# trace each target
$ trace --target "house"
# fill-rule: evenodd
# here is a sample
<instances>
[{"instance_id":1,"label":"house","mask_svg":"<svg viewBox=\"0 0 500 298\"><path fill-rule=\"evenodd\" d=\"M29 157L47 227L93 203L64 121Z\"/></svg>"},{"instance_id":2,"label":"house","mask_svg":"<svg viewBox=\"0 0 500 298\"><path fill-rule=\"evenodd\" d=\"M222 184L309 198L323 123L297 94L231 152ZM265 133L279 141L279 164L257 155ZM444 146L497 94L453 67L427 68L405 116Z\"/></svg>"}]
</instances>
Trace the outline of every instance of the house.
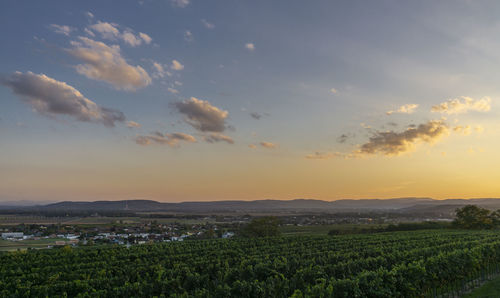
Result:
<instances>
[{"instance_id":1,"label":"house","mask_svg":"<svg viewBox=\"0 0 500 298\"><path fill-rule=\"evenodd\" d=\"M1 237L3 238L1 239L22 239L24 235L24 233L20 232L8 232L6 233L2 233Z\"/></svg>"},{"instance_id":2,"label":"house","mask_svg":"<svg viewBox=\"0 0 500 298\"><path fill-rule=\"evenodd\" d=\"M230 238L234 236L234 232L227 232L223 234L222 237L223 238Z\"/></svg>"}]
</instances>

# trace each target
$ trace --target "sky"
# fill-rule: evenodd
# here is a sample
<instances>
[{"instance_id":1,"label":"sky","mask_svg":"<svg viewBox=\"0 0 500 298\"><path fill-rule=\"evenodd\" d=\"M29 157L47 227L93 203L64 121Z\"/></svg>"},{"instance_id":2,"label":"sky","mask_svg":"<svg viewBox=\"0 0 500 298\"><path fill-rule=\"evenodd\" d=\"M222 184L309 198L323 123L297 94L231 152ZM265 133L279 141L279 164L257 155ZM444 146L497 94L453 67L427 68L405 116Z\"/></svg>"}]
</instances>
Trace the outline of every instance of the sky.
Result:
<instances>
[{"instance_id":1,"label":"sky","mask_svg":"<svg viewBox=\"0 0 500 298\"><path fill-rule=\"evenodd\" d=\"M500 4L496 1L419 1L187 0L131 0L123 1L1 1L0 6L0 172L0 201L32 200L36 201L149 199L167 202L229 200L288 199L305 198L322 200L407 197L458 198L500 197L500 156L500 122L498 104L500 93Z\"/></svg>"}]
</instances>

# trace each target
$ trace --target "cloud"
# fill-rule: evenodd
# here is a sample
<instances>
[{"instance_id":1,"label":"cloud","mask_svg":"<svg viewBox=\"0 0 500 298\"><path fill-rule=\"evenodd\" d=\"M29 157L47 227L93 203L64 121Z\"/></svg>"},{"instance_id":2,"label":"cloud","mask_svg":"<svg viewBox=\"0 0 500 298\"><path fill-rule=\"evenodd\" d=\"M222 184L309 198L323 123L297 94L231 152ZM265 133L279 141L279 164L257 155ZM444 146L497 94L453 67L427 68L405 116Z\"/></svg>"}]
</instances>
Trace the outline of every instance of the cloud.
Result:
<instances>
[{"instance_id":1,"label":"cloud","mask_svg":"<svg viewBox=\"0 0 500 298\"><path fill-rule=\"evenodd\" d=\"M215 27L215 25L211 23L210 24L207 20L203 19L201 21L204 26L209 29L214 29Z\"/></svg>"},{"instance_id":2,"label":"cloud","mask_svg":"<svg viewBox=\"0 0 500 298\"><path fill-rule=\"evenodd\" d=\"M94 18L94 14L88 11L84 13L85 15L86 16L91 19Z\"/></svg>"},{"instance_id":3,"label":"cloud","mask_svg":"<svg viewBox=\"0 0 500 298\"><path fill-rule=\"evenodd\" d=\"M220 109L210 104L208 101L200 100L192 96L189 100L185 100L174 104L179 112L185 115L185 121L196 129L203 132L222 132L226 129L226 125L225 121L228 116L228 112Z\"/></svg>"},{"instance_id":4,"label":"cloud","mask_svg":"<svg viewBox=\"0 0 500 298\"><path fill-rule=\"evenodd\" d=\"M183 133L167 133L163 134L159 132L156 132L152 135L138 136L135 138L135 142L140 145L145 145L143 146L154 144L167 145L171 147L177 147L180 142L184 142L193 143L197 141L196 138L191 135Z\"/></svg>"},{"instance_id":5,"label":"cloud","mask_svg":"<svg viewBox=\"0 0 500 298\"><path fill-rule=\"evenodd\" d=\"M146 44L150 44L152 42L152 38L147 34L142 32L139 32L139 36Z\"/></svg>"},{"instance_id":6,"label":"cloud","mask_svg":"<svg viewBox=\"0 0 500 298\"><path fill-rule=\"evenodd\" d=\"M341 153L337 152L318 152L318 151L311 154L309 154L304 157L307 159L313 159L322 160L326 160L343 156Z\"/></svg>"},{"instance_id":7,"label":"cloud","mask_svg":"<svg viewBox=\"0 0 500 298\"><path fill-rule=\"evenodd\" d=\"M97 23L93 24L86 28L86 32L92 36L94 36L94 31L100 34L101 38L109 40L121 40L127 44L133 47L140 46L144 41L147 45L151 43L152 39L148 34L141 32L137 35L130 29L127 29L120 33L119 24L98 21Z\"/></svg>"},{"instance_id":8,"label":"cloud","mask_svg":"<svg viewBox=\"0 0 500 298\"><path fill-rule=\"evenodd\" d=\"M464 126L460 125L456 125L458 126L453 127L453 131L459 133L463 134L464 135L470 135L472 132L472 127L469 125Z\"/></svg>"},{"instance_id":9,"label":"cloud","mask_svg":"<svg viewBox=\"0 0 500 298\"><path fill-rule=\"evenodd\" d=\"M183 65L178 61L174 59L173 61L172 59L172 63L170 67L170 68L174 70L179 71L184 69L184 65Z\"/></svg>"},{"instance_id":10,"label":"cloud","mask_svg":"<svg viewBox=\"0 0 500 298\"><path fill-rule=\"evenodd\" d=\"M68 36L72 33L71 32L75 31L76 29L66 25L62 25L52 24L49 26L55 33L62 34Z\"/></svg>"},{"instance_id":11,"label":"cloud","mask_svg":"<svg viewBox=\"0 0 500 298\"><path fill-rule=\"evenodd\" d=\"M187 6L188 4L189 6L190 0L171 0L171 2L173 6L183 8Z\"/></svg>"},{"instance_id":12,"label":"cloud","mask_svg":"<svg viewBox=\"0 0 500 298\"><path fill-rule=\"evenodd\" d=\"M252 43L247 43L246 45L245 43L245 48L249 50L250 51L254 51L255 49L255 45Z\"/></svg>"},{"instance_id":13,"label":"cloud","mask_svg":"<svg viewBox=\"0 0 500 298\"><path fill-rule=\"evenodd\" d=\"M192 42L194 39L192 32L190 30L186 30L184 33L184 40L190 42Z\"/></svg>"},{"instance_id":14,"label":"cloud","mask_svg":"<svg viewBox=\"0 0 500 298\"><path fill-rule=\"evenodd\" d=\"M135 90L147 86L151 83L151 79L147 72L140 66L133 66L127 63L125 59L121 56L120 49L118 45L109 46L103 43L84 37L79 37L79 41L72 41L73 48L66 50L70 54L84 63L76 66L77 72L91 79L104 81L112 85L117 89L126 90Z\"/></svg>"},{"instance_id":15,"label":"cloud","mask_svg":"<svg viewBox=\"0 0 500 298\"><path fill-rule=\"evenodd\" d=\"M477 111L484 112L490 111L491 107L490 102L491 104L491 99L488 97L483 97L482 99L476 100L472 98L468 97L463 97L459 98L451 99L438 105L433 106L431 110L433 112L445 113L449 115L454 114L460 114L468 112L469 110L473 111Z\"/></svg>"},{"instance_id":16,"label":"cloud","mask_svg":"<svg viewBox=\"0 0 500 298\"><path fill-rule=\"evenodd\" d=\"M448 135L449 131L448 126L441 120L431 120L426 123L418 125L417 127L411 127L402 132L387 131L383 132L376 131L367 143L363 144L359 150L354 153L360 154L372 154L381 153L385 155L398 155L412 150L417 143L433 143L437 141L443 136Z\"/></svg>"},{"instance_id":17,"label":"cloud","mask_svg":"<svg viewBox=\"0 0 500 298\"><path fill-rule=\"evenodd\" d=\"M268 142L263 141L263 142L258 143L263 147L269 149L273 149L277 148L278 145L274 143Z\"/></svg>"},{"instance_id":18,"label":"cloud","mask_svg":"<svg viewBox=\"0 0 500 298\"><path fill-rule=\"evenodd\" d=\"M124 42L133 47L141 45L142 41L143 40L135 36L132 32L128 31L125 31L121 36Z\"/></svg>"},{"instance_id":19,"label":"cloud","mask_svg":"<svg viewBox=\"0 0 500 298\"><path fill-rule=\"evenodd\" d=\"M165 67L161 64L157 62L153 61L153 67L155 71L152 76L154 77L152 78L162 78L166 76L172 76L172 73L171 73L165 69ZM168 65L164 65L167 67L168 67Z\"/></svg>"},{"instance_id":20,"label":"cloud","mask_svg":"<svg viewBox=\"0 0 500 298\"><path fill-rule=\"evenodd\" d=\"M132 128L140 128L141 126L142 125L134 121L128 121L127 123L127 127Z\"/></svg>"},{"instance_id":21,"label":"cloud","mask_svg":"<svg viewBox=\"0 0 500 298\"><path fill-rule=\"evenodd\" d=\"M391 110L386 112L387 115L390 115L394 113L411 114L415 112L416 108L420 105L416 104L406 104L402 106L401 106L396 110Z\"/></svg>"},{"instance_id":22,"label":"cloud","mask_svg":"<svg viewBox=\"0 0 500 298\"><path fill-rule=\"evenodd\" d=\"M16 95L20 96L21 100L27 103L37 112L47 116L54 117L57 115L65 115L70 116L79 121L101 123L107 126L114 126L116 122L121 122L125 121L125 117L122 112L113 109L102 107L85 97L77 90L64 82L58 81L43 74L35 74L31 72L24 73L16 72L9 76L1 78L1 84L11 88Z\"/></svg>"},{"instance_id":23,"label":"cloud","mask_svg":"<svg viewBox=\"0 0 500 298\"><path fill-rule=\"evenodd\" d=\"M354 134L343 134L337 138L337 142L340 143L344 143L349 139L355 136Z\"/></svg>"},{"instance_id":24,"label":"cloud","mask_svg":"<svg viewBox=\"0 0 500 298\"><path fill-rule=\"evenodd\" d=\"M334 88L331 88L329 91L331 92L329 93L336 94L338 93L338 90Z\"/></svg>"},{"instance_id":25,"label":"cloud","mask_svg":"<svg viewBox=\"0 0 500 298\"><path fill-rule=\"evenodd\" d=\"M250 112L250 116L255 119L258 120L263 116L261 114L256 112L252 112L251 114Z\"/></svg>"},{"instance_id":26,"label":"cloud","mask_svg":"<svg viewBox=\"0 0 500 298\"><path fill-rule=\"evenodd\" d=\"M168 90L168 91L173 94L177 94L180 92L178 90L170 87L166 89Z\"/></svg>"},{"instance_id":27,"label":"cloud","mask_svg":"<svg viewBox=\"0 0 500 298\"><path fill-rule=\"evenodd\" d=\"M210 143L221 142L225 142L229 144L234 144L234 140L230 137L229 136L218 133L210 133L206 135L205 134L204 139L205 141Z\"/></svg>"},{"instance_id":28,"label":"cloud","mask_svg":"<svg viewBox=\"0 0 500 298\"><path fill-rule=\"evenodd\" d=\"M117 24L105 22L98 21L96 24L93 24L89 26L90 29L100 34L102 38L114 40L119 38L120 36L120 32Z\"/></svg>"},{"instance_id":29,"label":"cloud","mask_svg":"<svg viewBox=\"0 0 500 298\"><path fill-rule=\"evenodd\" d=\"M248 147L252 149L258 148L257 147L257 146L253 144L249 144Z\"/></svg>"}]
</instances>

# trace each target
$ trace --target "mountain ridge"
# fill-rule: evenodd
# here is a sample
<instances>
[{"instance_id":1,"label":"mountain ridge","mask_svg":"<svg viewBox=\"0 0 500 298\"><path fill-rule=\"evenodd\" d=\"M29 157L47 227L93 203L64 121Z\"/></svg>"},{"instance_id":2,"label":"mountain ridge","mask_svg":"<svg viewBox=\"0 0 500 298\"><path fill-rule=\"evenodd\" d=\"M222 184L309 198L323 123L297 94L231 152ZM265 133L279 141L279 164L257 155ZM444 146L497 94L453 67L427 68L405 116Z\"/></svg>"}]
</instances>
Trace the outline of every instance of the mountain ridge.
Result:
<instances>
[{"instance_id":1,"label":"mountain ridge","mask_svg":"<svg viewBox=\"0 0 500 298\"><path fill-rule=\"evenodd\" d=\"M379 199L345 199L330 201L311 199L278 200L272 199L245 201L240 200L210 201L164 202L149 200L127 200L109 201L105 200L95 201L65 201L28 207L24 205L16 206L9 205L4 207L0 201L0 207L7 208L30 208L45 211L53 210L64 211L84 210L89 211L104 211L161 212L186 212L249 211L292 211L296 210L305 211L345 212L368 211L392 211L409 212L423 210L431 210L436 206L458 207L469 204L473 204L490 209L500 209L500 198L450 199L438 200L430 198L407 197L405 198Z\"/></svg>"}]
</instances>

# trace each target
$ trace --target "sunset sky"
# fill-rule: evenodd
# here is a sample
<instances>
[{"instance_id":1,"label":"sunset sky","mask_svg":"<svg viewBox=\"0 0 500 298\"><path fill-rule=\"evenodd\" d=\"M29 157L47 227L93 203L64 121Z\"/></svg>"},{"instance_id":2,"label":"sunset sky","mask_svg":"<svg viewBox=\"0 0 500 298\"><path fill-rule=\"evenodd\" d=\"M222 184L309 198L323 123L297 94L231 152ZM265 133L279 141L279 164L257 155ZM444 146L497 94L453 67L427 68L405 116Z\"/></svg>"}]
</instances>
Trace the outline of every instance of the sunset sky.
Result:
<instances>
[{"instance_id":1,"label":"sunset sky","mask_svg":"<svg viewBox=\"0 0 500 298\"><path fill-rule=\"evenodd\" d=\"M500 197L500 118L498 104L500 96L500 3L496 1L435 1L171 0L122 1L1 1L0 8L0 201L29 200L79 200L151 199L165 202L242 199L323 199L417 197L449 198Z\"/></svg>"}]
</instances>

